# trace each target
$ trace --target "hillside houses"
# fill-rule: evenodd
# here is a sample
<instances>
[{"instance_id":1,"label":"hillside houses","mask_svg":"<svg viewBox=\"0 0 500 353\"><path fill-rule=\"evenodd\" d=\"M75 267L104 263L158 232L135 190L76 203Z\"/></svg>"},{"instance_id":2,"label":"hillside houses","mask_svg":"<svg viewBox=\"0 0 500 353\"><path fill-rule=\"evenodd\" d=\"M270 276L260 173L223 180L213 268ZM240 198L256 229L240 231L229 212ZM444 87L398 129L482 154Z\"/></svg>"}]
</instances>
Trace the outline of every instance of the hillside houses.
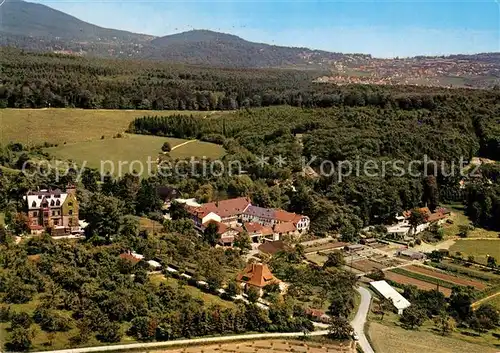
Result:
<instances>
[{"instance_id":1,"label":"hillside houses","mask_svg":"<svg viewBox=\"0 0 500 353\"><path fill-rule=\"evenodd\" d=\"M195 226L199 231L203 231L212 222L217 224L221 245L232 246L235 237L239 234L244 232L248 234L253 243L261 243L265 241L271 241L280 240L282 236L286 235L297 236L308 231L310 224L309 217L289 212L279 209L264 208L252 205L250 199L243 197L231 199L202 204L196 208L196 206L184 205L189 214L190 214Z\"/></svg>"}]
</instances>

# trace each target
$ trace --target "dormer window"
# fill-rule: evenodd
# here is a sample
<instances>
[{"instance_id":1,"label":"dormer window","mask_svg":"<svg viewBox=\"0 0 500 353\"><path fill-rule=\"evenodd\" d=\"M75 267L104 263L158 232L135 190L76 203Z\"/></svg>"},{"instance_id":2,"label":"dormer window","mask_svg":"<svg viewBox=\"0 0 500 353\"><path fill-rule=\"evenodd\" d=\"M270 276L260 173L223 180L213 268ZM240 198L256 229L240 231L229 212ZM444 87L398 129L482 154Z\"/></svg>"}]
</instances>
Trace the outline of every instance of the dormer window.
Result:
<instances>
[{"instance_id":1,"label":"dormer window","mask_svg":"<svg viewBox=\"0 0 500 353\"><path fill-rule=\"evenodd\" d=\"M31 206L34 208L35 206L36 208L36 203L37 202L33 201Z\"/></svg>"},{"instance_id":2,"label":"dormer window","mask_svg":"<svg viewBox=\"0 0 500 353\"><path fill-rule=\"evenodd\" d=\"M43 205L44 208L48 207L48 203L46 201Z\"/></svg>"},{"instance_id":3,"label":"dormer window","mask_svg":"<svg viewBox=\"0 0 500 353\"><path fill-rule=\"evenodd\" d=\"M70 201L68 204L69 207L72 207L73 205L72 201L71 203Z\"/></svg>"},{"instance_id":4,"label":"dormer window","mask_svg":"<svg viewBox=\"0 0 500 353\"><path fill-rule=\"evenodd\" d=\"M56 202L56 206L60 206L60 200L57 200Z\"/></svg>"},{"instance_id":5,"label":"dormer window","mask_svg":"<svg viewBox=\"0 0 500 353\"><path fill-rule=\"evenodd\" d=\"M53 201L52 199L50 205L53 206L55 205L54 199Z\"/></svg>"}]
</instances>

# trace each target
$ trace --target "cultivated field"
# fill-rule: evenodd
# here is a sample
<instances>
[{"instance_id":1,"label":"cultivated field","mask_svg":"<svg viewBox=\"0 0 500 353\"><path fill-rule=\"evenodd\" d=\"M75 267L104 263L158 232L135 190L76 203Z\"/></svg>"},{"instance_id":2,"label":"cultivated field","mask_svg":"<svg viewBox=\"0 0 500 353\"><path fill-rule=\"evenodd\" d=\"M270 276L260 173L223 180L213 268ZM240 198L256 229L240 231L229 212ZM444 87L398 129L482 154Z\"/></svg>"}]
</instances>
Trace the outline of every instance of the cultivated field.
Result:
<instances>
[{"instance_id":1,"label":"cultivated field","mask_svg":"<svg viewBox=\"0 0 500 353\"><path fill-rule=\"evenodd\" d=\"M189 158L192 156L198 158L206 157L212 159L220 157L224 154L224 150L221 146L207 142L195 141L184 144L186 140L153 136L141 135L125 134L120 138L99 139L95 140L62 145L55 147L46 148L45 151L58 160L69 160L74 161L77 165L95 168L101 170L101 162L103 167L103 172L112 172L122 175L126 172L131 172L135 170L139 173L141 163L144 169L142 174L148 170L148 161L151 161L150 165L153 171L156 169L156 160L161 152L161 148L164 143L168 141L173 149L170 153L170 156L175 159ZM119 173L119 162L122 161L122 172ZM183 144L177 148L174 147Z\"/></svg>"},{"instance_id":2,"label":"cultivated field","mask_svg":"<svg viewBox=\"0 0 500 353\"><path fill-rule=\"evenodd\" d=\"M412 265L404 268L404 269L413 272L419 273L428 276L443 280L455 284L465 286L472 286L479 290L484 290L487 286L483 283L478 281L472 280L450 275L444 272L423 267L419 266Z\"/></svg>"},{"instance_id":3,"label":"cultivated field","mask_svg":"<svg viewBox=\"0 0 500 353\"><path fill-rule=\"evenodd\" d=\"M500 262L500 239L482 239L478 240L472 239L459 239L450 249L451 253L461 252L465 259L470 255L474 256L475 261L486 264L487 260L487 255L493 256Z\"/></svg>"},{"instance_id":4,"label":"cultivated field","mask_svg":"<svg viewBox=\"0 0 500 353\"><path fill-rule=\"evenodd\" d=\"M102 136L110 138L118 133L122 133L126 130L133 119L147 115L159 115L190 114L204 116L209 112L175 111L150 111L128 110L99 110L67 109L59 108L57 109L0 109L0 144L12 142L19 142L26 145L41 144L48 142L54 144L72 143L98 139Z\"/></svg>"},{"instance_id":5,"label":"cultivated field","mask_svg":"<svg viewBox=\"0 0 500 353\"><path fill-rule=\"evenodd\" d=\"M424 290L430 290L437 289L438 285L421 280L413 278L400 274L390 271L385 271L385 277L386 279L394 282L406 285L414 285L418 288ZM451 296L451 289L440 286L438 290L446 296Z\"/></svg>"},{"instance_id":6,"label":"cultivated field","mask_svg":"<svg viewBox=\"0 0 500 353\"><path fill-rule=\"evenodd\" d=\"M358 270L366 273L371 272L378 269L384 269L386 266L377 262L366 259L362 260L359 260L352 263L352 264L348 263L348 265Z\"/></svg>"},{"instance_id":7,"label":"cultivated field","mask_svg":"<svg viewBox=\"0 0 500 353\"><path fill-rule=\"evenodd\" d=\"M378 353L420 353L424 352L441 353L494 353L499 351L490 346L468 343L453 337L445 337L421 330L408 330L395 326L387 326L374 322L370 322L369 332L374 350Z\"/></svg>"},{"instance_id":8,"label":"cultivated field","mask_svg":"<svg viewBox=\"0 0 500 353\"><path fill-rule=\"evenodd\" d=\"M304 342L296 340L259 340L255 341L248 341L227 343L188 347L169 350L153 351L151 353L201 353L199 352L210 353L220 352L229 353L288 353L292 352L311 353L325 353L329 352L336 353L353 353L356 351L351 342L341 343L323 343L311 341Z\"/></svg>"}]
</instances>

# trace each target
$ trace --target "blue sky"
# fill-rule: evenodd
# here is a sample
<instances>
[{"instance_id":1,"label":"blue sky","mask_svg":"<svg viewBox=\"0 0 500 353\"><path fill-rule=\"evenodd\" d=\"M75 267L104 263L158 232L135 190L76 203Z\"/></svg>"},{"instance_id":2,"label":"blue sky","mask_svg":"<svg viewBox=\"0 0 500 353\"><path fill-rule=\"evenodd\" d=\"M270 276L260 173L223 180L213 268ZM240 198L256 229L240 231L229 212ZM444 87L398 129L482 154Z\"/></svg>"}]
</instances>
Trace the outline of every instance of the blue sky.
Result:
<instances>
[{"instance_id":1,"label":"blue sky","mask_svg":"<svg viewBox=\"0 0 500 353\"><path fill-rule=\"evenodd\" d=\"M97 25L160 36L193 29L207 29L235 34L252 41L289 46L301 46L338 52L367 53L380 57L469 53L500 51L500 4L493 0L447 1L378 1L292 0L288 1L252 0L181 0L177 1L155 0L28 0L50 6Z\"/></svg>"}]
</instances>

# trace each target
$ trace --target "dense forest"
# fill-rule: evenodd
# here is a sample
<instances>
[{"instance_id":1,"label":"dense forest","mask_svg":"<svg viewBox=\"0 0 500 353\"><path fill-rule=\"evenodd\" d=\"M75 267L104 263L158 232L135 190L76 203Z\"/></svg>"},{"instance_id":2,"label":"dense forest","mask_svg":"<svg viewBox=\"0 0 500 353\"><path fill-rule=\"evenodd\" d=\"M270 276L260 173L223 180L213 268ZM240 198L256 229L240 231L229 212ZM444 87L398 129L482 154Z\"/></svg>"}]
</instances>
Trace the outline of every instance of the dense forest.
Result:
<instances>
[{"instance_id":1,"label":"dense forest","mask_svg":"<svg viewBox=\"0 0 500 353\"><path fill-rule=\"evenodd\" d=\"M233 110L241 108L281 105L285 104L300 107L369 106L384 108L396 107L402 109L433 109L435 105L434 98L438 101L446 100L451 94L468 95L470 91L464 90L453 91L435 88L401 87L354 86L340 87L328 84L313 83L314 79L326 73L312 70L244 69L212 68L148 61L96 59L54 54L37 54L3 47L0 51L0 107L32 108L59 107L122 109L191 110Z\"/></svg>"}]
</instances>

